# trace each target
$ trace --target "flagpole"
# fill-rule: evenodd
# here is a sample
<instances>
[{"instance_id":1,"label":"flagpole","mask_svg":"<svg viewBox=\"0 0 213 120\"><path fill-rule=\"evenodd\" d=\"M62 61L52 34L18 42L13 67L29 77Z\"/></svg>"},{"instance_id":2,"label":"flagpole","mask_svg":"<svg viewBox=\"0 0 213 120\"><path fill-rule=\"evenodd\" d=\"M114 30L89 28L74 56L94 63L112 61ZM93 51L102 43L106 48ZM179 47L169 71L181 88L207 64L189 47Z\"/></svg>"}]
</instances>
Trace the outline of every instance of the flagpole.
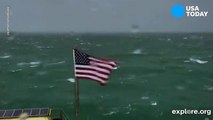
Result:
<instances>
[{"instance_id":1,"label":"flagpole","mask_svg":"<svg viewBox=\"0 0 213 120\"><path fill-rule=\"evenodd\" d=\"M75 111L76 117L78 117L80 113L80 106L79 93L79 81L76 76L75 71L75 51L73 48L73 55L74 69L75 83L75 88L74 86L75 91L74 89L75 93Z\"/></svg>"},{"instance_id":2,"label":"flagpole","mask_svg":"<svg viewBox=\"0 0 213 120\"><path fill-rule=\"evenodd\" d=\"M76 77L75 87L76 95L76 116L78 117L80 114L80 106L79 93L79 81Z\"/></svg>"}]
</instances>

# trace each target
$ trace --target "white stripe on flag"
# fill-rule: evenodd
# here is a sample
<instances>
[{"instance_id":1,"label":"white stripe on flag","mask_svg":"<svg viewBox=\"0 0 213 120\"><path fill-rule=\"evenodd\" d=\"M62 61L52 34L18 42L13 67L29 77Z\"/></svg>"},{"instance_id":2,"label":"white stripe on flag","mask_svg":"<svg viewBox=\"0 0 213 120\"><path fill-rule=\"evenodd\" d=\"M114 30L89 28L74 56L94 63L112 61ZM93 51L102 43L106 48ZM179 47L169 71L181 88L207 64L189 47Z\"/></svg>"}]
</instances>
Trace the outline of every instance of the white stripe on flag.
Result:
<instances>
[{"instance_id":1,"label":"white stripe on flag","mask_svg":"<svg viewBox=\"0 0 213 120\"><path fill-rule=\"evenodd\" d=\"M110 65L104 63L100 63L94 62L91 61L90 63L91 65L95 65L106 68L113 70L115 68Z\"/></svg>"},{"instance_id":2,"label":"white stripe on flag","mask_svg":"<svg viewBox=\"0 0 213 120\"><path fill-rule=\"evenodd\" d=\"M118 65L113 61L107 60L103 60L92 57L88 57L89 59L95 61L109 64L113 66L114 66Z\"/></svg>"},{"instance_id":3,"label":"white stripe on flag","mask_svg":"<svg viewBox=\"0 0 213 120\"><path fill-rule=\"evenodd\" d=\"M75 65L75 67L81 68L95 69L95 70L103 72L110 74L111 73L108 69L100 68L96 66L86 65ZM78 68L76 68L76 69L77 69Z\"/></svg>"},{"instance_id":4,"label":"white stripe on flag","mask_svg":"<svg viewBox=\"0 0 213 120\"><path fill-rule=\"evenodd\" d=\"M108 75L102 74L95 71L89 70L78 70L77 68L76 72L80 72L77 74L87 74L88 73L96 75L103 78L108 79L109 78Z\"/></svg>"}]
</instances>

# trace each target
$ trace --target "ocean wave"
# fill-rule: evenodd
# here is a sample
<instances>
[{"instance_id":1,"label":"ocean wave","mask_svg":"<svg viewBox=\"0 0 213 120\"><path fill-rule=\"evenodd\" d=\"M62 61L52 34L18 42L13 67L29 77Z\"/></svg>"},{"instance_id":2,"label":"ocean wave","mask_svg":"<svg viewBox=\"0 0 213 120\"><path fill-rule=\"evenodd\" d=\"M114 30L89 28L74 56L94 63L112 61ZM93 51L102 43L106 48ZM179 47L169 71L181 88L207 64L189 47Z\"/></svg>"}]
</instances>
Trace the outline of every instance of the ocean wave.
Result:
<instances>
[{"instance_id":1,"label":"ocean wave","mask_svg":"<svg viewBox=\"0 0 213 120\"><path fill-rule=\"evenodd\" d=\"M117 113L117 111L112 111L108 113L104 113L103 115L106 116L112 115Z\"/></svg>"},{"instance_id":2,"label":"ocean wave","mask_svg":"<svg viewBox=\"0 0 213 120\"><path fill-rule=\"evenodd\" d=\"M31 62L28 64L33 65L37 65L41 63L37 61L38 62Z\"/></svg>"},{"instance_id":3,"label":"ocean wave","mask_svg":"<svg viewBox=\"0 0 213 120\"><path fill-rule=\"evenodd\" d=\"M63 64L67 62L65 61L61 61L59 62L51 63L47 64L47 66L56 65Z\"/></svg>"},{"instance_id":4,"label":"ocean wave","mask_svg":"<svg viewBox=\"0 0 213 120\"><path fill-rule=\"evenodd\" d=\"M120 113L129 114L133 111L134 111L137 109L135 108L130 104L126 105L128 106L123 106L111 108L110 112L105 113L102 115L106 116L110 116L116 114L120 112ZM132 103L135 104L137 103Z\"/></svg>"},{"instance_id":5,"label":"ocean wave","mask_svg":"<svg viewBox=\"0 0 213 120\"><path fill-rule=\"evenodd\" d=\"M184 40L187 40L189 38L187 37L183 37Z\"/></svg>"},{"instance_id":6,"label":"ocean wave","mask_svg":"<svg viewBox=\"0 0 213 120\"><path fill-rule=\"evenodd\" d=\"M28 88L33 89L31 88L36 89L39 88L37 87L39 86L35 85Z\"/></svg>"},{"instance_id":7,"label":"ocean wave","mask_svg":"<svg viewBox=\"0 0 213 120\"><path fill-rule=\"evenodd\" d=\"M173 39L169 38L168 37L167 41L171 41Z\"/></svg>"},{"instance_id":8,"label":"ocean wave","mask_svg":"<svg viewBox=\"0 0 213 120\"><path fill-rule=\"evenodd\" d=\"M102 114L105 116L110 116L115 114L119 112L119 109L117 108L113 108L113 110L107 113Z\"/></svg>"},{"instance_id":9,"label":"ocean wave","mask_svg":"<svg viewBox=\"0 0 213 120\"><path fill-rule=\"evenodd\" d=\"M22 66L27 65L30 63L20 62L22 63L17 63L18 66Z\"/></svg>"},{"instance_id":10,"label":"ocean wave","mask_svg":"<svg viewBox=\"0 0 213 120\"><path fill-rule=\"evenodd\" d=\"M32 65L28 67L34 68L39 66L37 65Z\"/></svg>"},{"instance_id":11,"label":"ocean wave","mask_svg":"<svg viewBox=\"0 0 213 120\"><path fill-rule=\"evenodd\" d=\"M36 48L41 49L51 49L55 47L51 46L35 46Z\"/></svg>"},{"instance_id":12,"label":"ocean wave","mask_svg":"<svg viewBox=\"0 0 213 120\"><path fill-rule=\"evenodd\" d=\"M42 63L38 61L34 61L32 62L28 62L30 63L25 62L17 63L18 66L24 66L29 65L29 67L39 67L37 66L41 64Z\"/></svg>"},{"instance_id":13,"label":"ocean wave","mask_svg":"<svg viewBox=\"0 0 213 120\"><path fill-rule=\"evenodd\" d=\"M204 90L213 91L213 86L205 85L204 88Z\"/></svg>"},{"instance_id":14,"label":"ocean wave","mask_svg":"<svg viewBox=\"0 0 213 120\"><path fill-rule=\"evenodd\" d=\"M194 63L205 64L209 62L207 61L201 60L196 58L189 58L189 60L185 60L184 62L190 62Z\"/></svg>"},{"instance_id":15,"label":"ocean wave","mask_svg":"<svg viewBox=\"0 0 213 120\"><path fill-rule=\"evenodd\" d=\"M142 52L142 50L141 49L137 49L133 51L132 54L141 54Z\"/></svg>"},{"instance_id":16,"label":"ocean wave","mask_svg":"<svg viewBox=\"0 0 213 120\"><path fill-rule=\"evenodd\" d=\"M6 59L11 57L11 55L7 55L3 56L0 56L1 59Z\"/></svg>"},{"instance_id":17,"label":"ocean wave","mask_svg":"<svg viewBox=\"0 0 213 120\"><path fill-rule=\"evenodd\" d=\"M152 101L151 100L150 105L155 106L157 106L157 101Z\"/></svg>"},{"instance_id":18,"label":"ocean wave","mask_svg":"<svg viewBox=\"0 0 213 120\"><path fill-rule=\"evenodd\" d=\"M22 69L17 69L16 70L12 70L10 71L14 73L17 72L22 71Z\"/></svg>"},{"instance_id":19,"label":"ocean wave","mask_svg":"<svg viewBox=\"0 0 213 120\"><path fill-rule=\"evenodd\" d=\"M74 83L75 81L75 79L73 78L68 78L67 81Z\"/></svg>"},{"instance_id":20,"label":"ocean wave","mask_svg":"<svg viewBox=\"0 0 213 120\"><path fill-rule=\"evenodd\" d=\"M143 100L148 100L150 98L148 96L144 96L140 98Z\"/></svg>"}]
</instances>

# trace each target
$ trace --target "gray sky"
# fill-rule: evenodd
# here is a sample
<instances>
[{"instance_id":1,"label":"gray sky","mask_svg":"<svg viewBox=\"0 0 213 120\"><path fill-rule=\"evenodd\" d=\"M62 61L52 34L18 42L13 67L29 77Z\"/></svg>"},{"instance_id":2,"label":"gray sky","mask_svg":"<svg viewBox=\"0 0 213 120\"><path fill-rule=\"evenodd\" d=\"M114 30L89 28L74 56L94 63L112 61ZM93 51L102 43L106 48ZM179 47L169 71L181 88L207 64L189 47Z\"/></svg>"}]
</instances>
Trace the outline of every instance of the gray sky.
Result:
<instances>
[{"instance_id":1,"label":"gray sky","mask_svg":"<svg viewBox=\"0 0 213 120\"><path fill-rule=\"evenodd\" d=\"M0 32L6 31L6 8L9 4L11 8L11 22L10 20L11 28L10 26L11 31L26 32L93 32L131 32L131 25L136 25L140 27L140 32L213 32L213 0L0 0ZM173 17L170 12L173 5L178 3L185 5L198 5L200 9L205 11L209 11L208 17L204 18L190 18L186 17L179 19Z\"/></svg>"}]
</instances>

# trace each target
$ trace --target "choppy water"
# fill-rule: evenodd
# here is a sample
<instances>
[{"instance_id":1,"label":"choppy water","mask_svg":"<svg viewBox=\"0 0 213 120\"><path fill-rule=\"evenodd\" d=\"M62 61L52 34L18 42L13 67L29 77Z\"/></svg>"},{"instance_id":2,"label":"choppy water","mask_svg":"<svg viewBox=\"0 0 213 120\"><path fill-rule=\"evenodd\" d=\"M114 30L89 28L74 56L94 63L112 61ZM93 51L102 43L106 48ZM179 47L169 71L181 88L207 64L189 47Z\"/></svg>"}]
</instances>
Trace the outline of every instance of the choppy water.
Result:
<instances>
[{"instance_id":1,"label":"choppy water","mask_svg":"<svg viewBox=\"0 0 213 120\"><path fill-rule=\"evenodd\" d=\"M119 68L113 72L108 85L103 87L92 81L84 80L80 81L80 95L81 119L84 120L174 120L209 120L213 119L213 116L201 115L192 115L180 116L171 114L172 109L213 109L213 34L136 34L92 35L88 34L82 35L63 34L59 35L44 34L36 35L31 34L26 35L18 34L8 38L2 35L0 37L0 109L17 108L42 107L63 108L70 118L75 119L74 110L74 83L72 53L72 48L78 48L90 54L101 57L112 58L119 62Z\"/></svg>"}]
</instances>

